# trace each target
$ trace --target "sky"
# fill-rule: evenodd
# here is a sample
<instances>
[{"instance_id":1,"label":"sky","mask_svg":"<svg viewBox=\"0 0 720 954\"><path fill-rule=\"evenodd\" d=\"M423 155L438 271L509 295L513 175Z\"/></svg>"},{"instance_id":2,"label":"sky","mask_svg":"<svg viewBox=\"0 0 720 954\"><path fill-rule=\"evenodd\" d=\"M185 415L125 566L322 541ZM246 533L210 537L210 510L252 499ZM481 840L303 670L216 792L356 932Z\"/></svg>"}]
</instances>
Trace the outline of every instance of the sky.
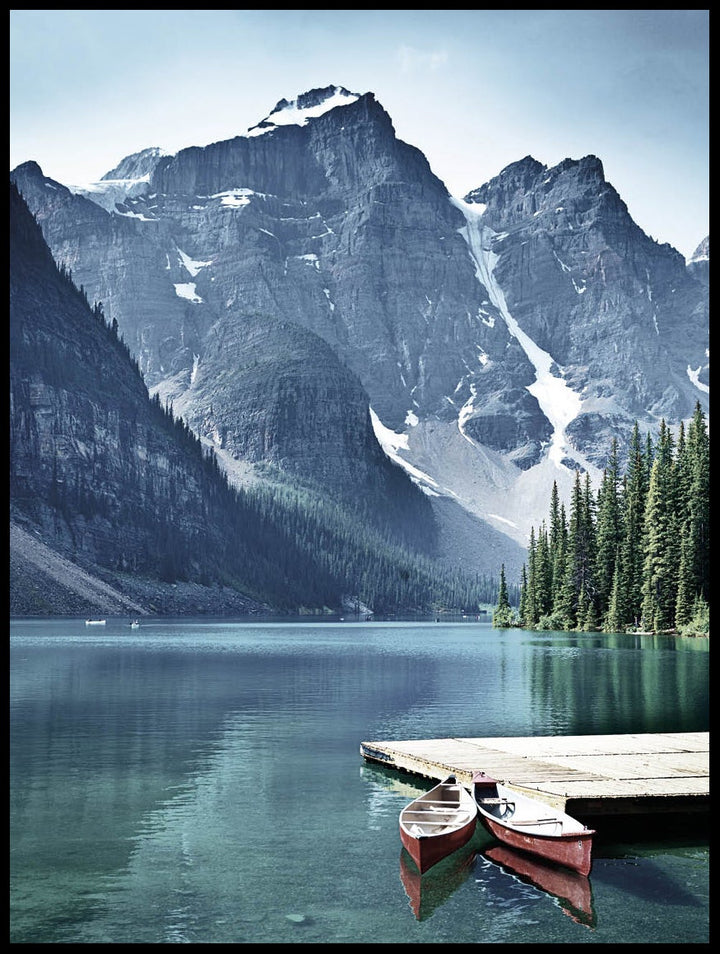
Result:
<instances>
[{"instance_id":1,"label":"sky","mask_svg":"<svg viewBox=\"0 0 720 954\"><path fill-rule=\"evenodd\" d=\"M709 231L709 10L455 10L10 10L10 170L29 159L37 162L45 174L69 186L98 180L127 155L154 145L169 153L241 135L271 112L280 98L290 100L315 87L342 86L357 94L372 92L391 117L398 138L419 148L452 195L461 198L528 154L549 167L567 158L600 157L606 177L626 203L633 219L647 234L689 257Z\"/></svg>"}]
</instances>

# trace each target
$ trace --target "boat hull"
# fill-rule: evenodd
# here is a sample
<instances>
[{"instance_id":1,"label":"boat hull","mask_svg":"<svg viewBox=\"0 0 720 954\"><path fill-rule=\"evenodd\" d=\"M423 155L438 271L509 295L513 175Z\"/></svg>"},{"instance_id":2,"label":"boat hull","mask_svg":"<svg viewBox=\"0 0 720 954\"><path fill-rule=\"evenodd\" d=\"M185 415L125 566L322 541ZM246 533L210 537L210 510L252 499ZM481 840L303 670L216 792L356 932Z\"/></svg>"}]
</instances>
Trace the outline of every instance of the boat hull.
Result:
<instances>
[{"instance_id":1,"label":"boat hull","mask_svg":"<svg viewBox=\"0 0 720 954\"><path fill-rule=\"evenodd\" d=\"M401 841L410 856L421 874L455 851L466 845L476 830L477 816L464 826L444 835L415 837L406 832L403 828L400 829Z\"/></svg>"},{"instance_id":2,"label":"boat hull","mask_svg":"<svg viewBox=\"0 0 720 954\"><path fill-rule=\"evenodd\" d=\"M585 875L589 875L592 865L592 842L593 832L574 834L545 836L537 834L526 834L504 825L481 811L479 816L489 832L500 841L509 846L526 851L545 859L565 866Z\"/></svg>"},{"instance_id":3,"label":"boat hull","mask_svg":"<svg viewBox=\"0 0 720 954\"><path fill-rule=\"evenodd\" d=\"M449 776L446 780L412 801L400 813L399 825L401 842L421 874L446 857L465 845L472 837L476 829L478 809L473 796L462 785L458 784L454 776Z\"/></svg>"},{"instance_id":4,"label":"boat hull","mask_svg":"<svg viewBox=\"0 0 720 954\"><path fill-rule=\"evenodd\" d=\"M555 809L541 801L524 795L510 789L481 772L476 772L473 778L473 792L480 818L484 826L496 839L509 846L566 867L587 876L590 872L592 864L592 843L595 832L564 812Z\"/></svg>"}]
</instances>

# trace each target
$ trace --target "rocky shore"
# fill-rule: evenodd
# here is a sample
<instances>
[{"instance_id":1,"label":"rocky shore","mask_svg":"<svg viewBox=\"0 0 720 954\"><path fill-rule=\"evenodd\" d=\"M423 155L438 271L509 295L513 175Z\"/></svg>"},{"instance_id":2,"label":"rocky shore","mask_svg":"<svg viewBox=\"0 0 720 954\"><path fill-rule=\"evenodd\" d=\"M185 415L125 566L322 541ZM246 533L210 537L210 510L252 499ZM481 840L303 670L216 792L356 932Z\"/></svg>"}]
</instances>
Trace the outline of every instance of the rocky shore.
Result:
<instances>
[{"instance_id":1,"label":"rocky shore","mask_svg":"<svg viewBox=\"0 0 720 954\"><path fill-rule=\"evenodd\" d=\"M143 616L236 616L273 614L270 607L245 597L231 588L190 583L167 583L82 568L42 543L34 534L11 522L10 535L10 615L15 617L26 616L105 616L120 615Z\"/></svg>"}]
</instances>

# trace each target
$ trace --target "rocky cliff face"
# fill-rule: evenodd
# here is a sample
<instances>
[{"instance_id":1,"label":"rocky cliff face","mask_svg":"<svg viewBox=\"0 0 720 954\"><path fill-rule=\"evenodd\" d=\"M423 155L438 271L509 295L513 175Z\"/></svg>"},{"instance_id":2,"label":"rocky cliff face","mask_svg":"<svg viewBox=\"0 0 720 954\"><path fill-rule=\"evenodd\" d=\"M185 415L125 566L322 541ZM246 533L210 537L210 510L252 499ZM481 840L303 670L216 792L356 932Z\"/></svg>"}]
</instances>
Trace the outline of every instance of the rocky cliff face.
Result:
<instances>
[{"instance_id":1,"label":"rocky cliff face","mask_svg":"<svg viewBox=\"0 0 720 954\"><path fill-rule=\"evenodd\" d=\"M38 227L20 194L10 187L10 393L11 613L142 613L172 609L181 612L241 613L268 609L237 586L217 585L234 579L242 581L243 540L231 533L241 514L218 471L208 467L195 442L148 395L147 389L125 346L54 261ZM203 578L205 586L185 584L185 595L163 575L169 557L178 557L174 570L186 581L193 575Z\"/></svg>"},{"instance_id":2,"label":"rocky cliff face","mask_svg":"<svg viewBox=\"0 0 720 954\"><path fill-rule=\"evenodd\" d=\"M646 423L662 417L673 422L688 418L696 400L704 398L689 371L706 365L708 331L706 289L681 255L668 245L658 245L633 222L623 201L605 178L600 160L590 155L579 161L566 160L550 170L529 157L505 169L498 177L466 197L483 209L482 216L496 261L494 275L502 289L508 309L523 331L563 369L564 379L581 398L581 407L567 428L575 445L595 463L601 463L609 436L619 428L626 432L636 418Z\"/></svg>"},{"instance_id":3,"label":"rocky cliff face","mask_svg":"<svg viewBox=\"0 0 720 954\"><path fill-rule=\"evenodd\" d=\"M396 611L439 605L475 605L486 589L470 574L446 573L446 564L458 565L457 554L448 559L438 537L430 502L382 452L373 432L366 394L355 375L339 363L327 345L306 329L270 318L246 316L243 348L234 340L235 373L226 375L228 348L222 348L223 362L217 365L219 396L227 384L251 422L246 432L222 434L218 452L253 455L271 465L268 481L300 474L308 434L333 448L326 474L316 464L314 480L300 479L301 489L237 495L187 426L150 398L135 362L98 305L91 306L64 268L58 269L22 196L11 183L10 394L11 612L15 614L142 613L234 614L282 609L340 607L345 599ZM359 491L350 498L336 482L339 474ZM323 375L305 371L314 362L321 362Z\"/></svg>"},{"instance_id":4,"label":"rocky cliff face","mask_svg":"<svg viewBox=\"0 0 720 954\"><path fill-rule=\"evenodd\" d=\"M80 560L121 570L152 565L160 526L171 522L179 539L218 531L208 527L202 487L205 480L201 460L192 458L169 433L164 414L151 403L145 385L127 351L100 314L92 312L83 296L58 269L22 197L11 187L10 474L12 505Z\"/></svg>"},{"instance_id":5,"label":"rocky cliff face","mask_svg":"<svg viewBox=\"0 0 720 954\"><path fill-rule=\"evenodd\" d=\"M594 156L565 161L550 170L528 156L462 200L451 197L420 151L396 138L390 117L374 97L330 86L278 104L264 121L234 139L163 156L154 151L130 158L107 175L117 180L131 173L114 208L90 189L76 193L44 177L35 163L24 164L12 173L38 219L54 255L117 322L149 385L209 443L237 460L277 463L288 471L358 493L368 480L379 481L376 448L368 429L367 402L382 446L430 495L442 494L478 521L524 544L529 526L545 516L552 479L569 490L572 470L579 465L597 475L614 434L623 437L636 419L653 431L661 415L672 423L690 416L697 398L706 406L707 282L670 247L657 245L634 222Z\"/></svg>"}]
</instances>

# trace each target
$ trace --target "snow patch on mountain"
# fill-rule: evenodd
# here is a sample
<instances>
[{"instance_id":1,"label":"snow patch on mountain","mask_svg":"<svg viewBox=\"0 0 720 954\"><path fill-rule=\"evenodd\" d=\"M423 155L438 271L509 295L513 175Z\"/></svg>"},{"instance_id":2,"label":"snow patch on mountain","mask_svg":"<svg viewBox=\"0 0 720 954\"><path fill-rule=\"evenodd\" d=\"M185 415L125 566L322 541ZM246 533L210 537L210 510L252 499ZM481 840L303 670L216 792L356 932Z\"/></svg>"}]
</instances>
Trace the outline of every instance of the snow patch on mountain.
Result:
<instances>
[{"instance_id":1,"label":"snow patch on mountain","mask_svg":"<svg viewBox=\"0 0 720 954\"><path fill-rule=\"evenodd\" d=\"M696 369L692 369L689 365L687 368L687 373L689 378L692 382L699 390L709 394L709 386L699 380L699 375L702 370L702 366L700 366Z\"/></svg>"},{"instance_id":2,"label":"snow patch on mountain","mask_svg":"<svg viewBox=\"0 0 720 954\"><path fill-rule=\"evenodd\" d=\"M471 203L452 197L451 201L465 216L466 226L459 230L467 243L476 265L476 275L505 321L509 331L518 341L535 369L536 381L527 388L538 401L541 409L553 427L553 433L548 451L548 458L558 467L562 467L564 459L573 458L584 467L588 462L578 460L578 455L566 440L565 429L582 411L582 398L568 386L563 377L555 375L552 370L562 371L549 353L545 352L524 332L508 310L504 294L494 276L494 268L499 256L492 251L492 243L497 234L481 222L485 207L480 210ZM466 418L471 412L467 404L463 409ZM459 421L461 432L466 436Z\"/></svg>"},{"instance_id":3,"label":"snow patch on mountain","mask_svg":"<svg viewBox=\"0 0 720 954\"><path fill-rule=\"evenodd\" d=\"M522 472L499 452L469 440L459 430L457 423L426 419L403 435L408 442L398 449L395 460L407 469L408 459L414 467L433 480L433 485L441 495L459 503L464 510L498 530L522 546L527 546L530 527L536 521L536 511L526 510L523 499L513 491ZM550 486L542 485L542 504L541 512L545 512L550 498Z\"/></svg>"},{"instance_id":4,"label":"snow patch on mountain","mask_svg":"<svg viewBox=\"0 0 720 954\"><path fill-rule=\"evenodd\" d=\"M462 407L459 412L457 422L458 429L464 439L474 446L477 446L475 441L469 436L465 429L466 422L472 415L477 389L471 382L470 386L471 396Z\"/></svg>"},{"instance_id":5,"label":"snow patch on mountain","mask_svg":"<svg viewBox=\"0 0 720 954\"><path fill-rule=\"evenodd\" d=\"M95 182L71 185L67 187L72 193L79 195L92 201L109 212L117 212L117 206L122 204L128 199L142 194L147 191L150 176L147 174L137 178L115 179L105 179ZM148 217L135 213L126 211L120 214L148 221Z\"/></svg>"},{"instance_id":6,"label":"snow patch on mountain","mask_svg":"<svg viewBox=\"0 0 720 954\"><path fill-rule=\"evenodd\" d=\"M116 209L107 211L113 211L114 214L144 222L157 221L155 218L147 216L142 213L137 213L133 211L121 210L116 208Z\"/></svg>"},{"instance_id":7,"label":"snow patch on mountain","mask_svg":"<svg viewBox=\"0 0 720 954\"><path fill-rule=\"evenodd\" d=\"M216 193L210 196L211 199L220 199L223 206L240 208L248 205L250 201L250 196L255 194L252 190L245 188L239 188Z\"/></svg>"},{"instance_id":8,"label":"snow patch on mountain","mask_svg":"<svg viewBox=\"0 0 720 954\"><path fill-rule=\"evenodd\" d=\"M199 366L199 355L193 353L193 365L190 377L190 386L192 387L197 379L197 375Z\"/></svg>"},{"instance_id":9,"label":"snow patch on mountain","mask_svg":"<svg viewBox=\"0 0 720 954\"><path fill-rule=\"evenodd\" d=\"M188 300L194 303L202 303L203 299L197 295L195 283L174 283L174 285L177 296Z\"/></svg>"},{"instance_id":10,"label":"snow patch on mountain","mask_svg":"<svg viewBox=\"0 0 720 954\"><path fill-rule=\"evenodd\" d=\"M297 125L301 126L306 125L309 120L316 118L337 107L349 105L360 98L358 94L354 94L342 87L329 87L324 90L315 90L305 94L292 101L282 99L270 114L258 124L250 128L245 135L249 137L262 135L281 126Z\"/></svg>"},{"instance_id":11,"label":"snow patch on mountain","mask_svg":"<svg viewBox=\"0 0 720 954\"><path fill-rule=\"evenodd\" d=\"M687 261L688 264L692 263L708 261L709 263L709 236L707 236L699 245L695 250L691 257Z\"/></svg>"},{"instance_id":12,"label":"snow patch on mountain","mask_svg":"<svg viewBox=\"0 0 720 954\"><path fill-rule=\"evenodd\" d=\"M408 474L425 492L437 494L438 490L437 482L403 458L398 452L401 449L408 450L408 435L395 432L384 425L374 410L370 408L371 421L375 435L383 450L387 456L401 466Z\"/></svg>"},{"instance_id":13,"label":"snow patch on mountain","mask_svg":"<svg viewBox=\"0 0 720 954\"><path fill-rule=\"evenodd\" d=\"M328 302L331 312L334 312L335 308L335 305L331 298L330 291L328 288L323 288L322 290Z\"/></svg>"},{"instance_id":14,"label":"snow patch on mountain","mask_svg":"<svg viewBox=\"0 0 720 954\"><path fill-rule=\"evenodd\" d=\"M89 199L110 212L118 212L116 206L123 203L126 199L145 193L152 173L162 157L168 154L158 147L151 147L126 157L113 169L107 173L98 181L85 182L66 186L70 191ZM119 213L126 216L148 221L147 217L127 211Z\"/></svg>"},{"instance_id":15,"label":"snow patch on mountain","mask_svg":"<svg viewBox=\"0 0 720 954\"><path fill-rule=\"evenodd\" d=\"M183 265L192 277L195 277L202 268L206 267L212 263L211 261L194 261L184 252L178 248L177 251Z\"/></svg>"}]
</instances>

